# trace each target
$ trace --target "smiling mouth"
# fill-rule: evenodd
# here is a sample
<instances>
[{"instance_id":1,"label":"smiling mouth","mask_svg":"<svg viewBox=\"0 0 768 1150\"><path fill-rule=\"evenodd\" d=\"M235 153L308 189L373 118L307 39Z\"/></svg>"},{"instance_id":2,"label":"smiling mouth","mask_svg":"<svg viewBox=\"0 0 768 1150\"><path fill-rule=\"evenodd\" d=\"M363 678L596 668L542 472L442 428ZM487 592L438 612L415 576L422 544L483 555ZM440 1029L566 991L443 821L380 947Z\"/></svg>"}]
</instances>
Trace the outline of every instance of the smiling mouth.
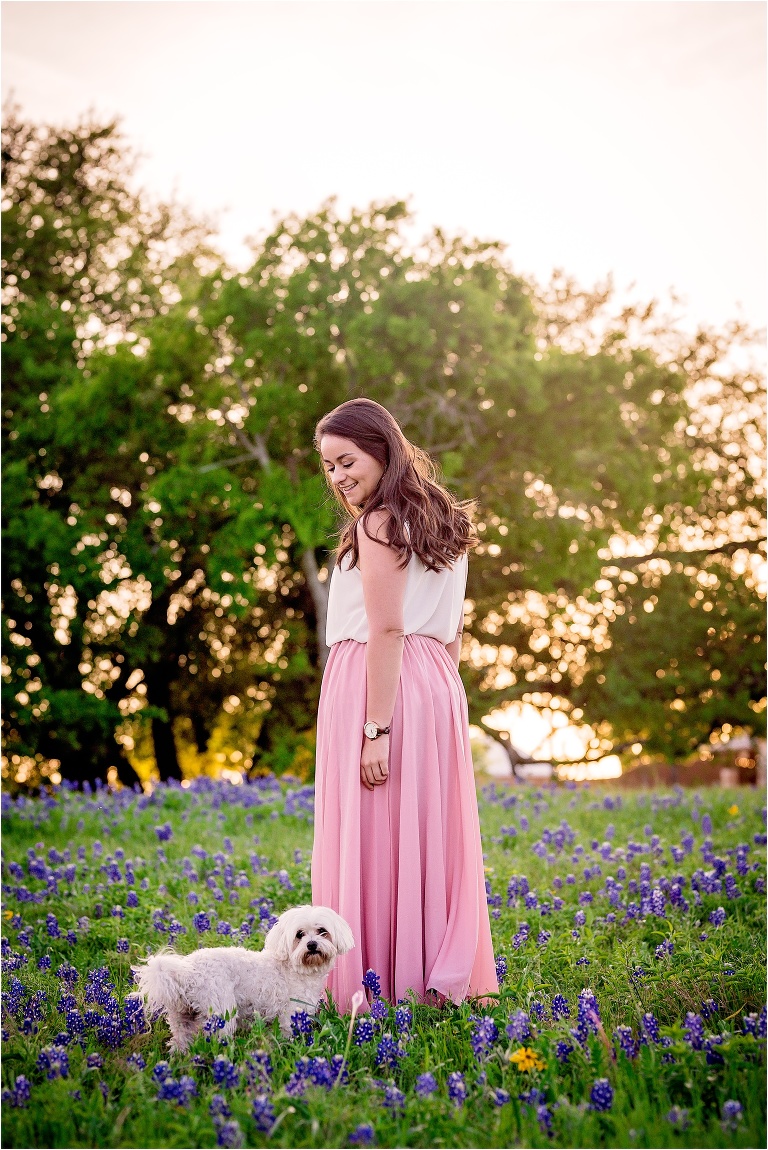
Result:
<instances>
[{"instance_id":1,"label":"smiling mouth","mask_svg":"<svg viewBox=\"0 0 768 1150\"><path fill-rule=\"evenodd\" d=\"M348 486L340 486L340 490L345 494L352 490L352 489L358 485L356 480L355 483Z\"/></svg>"}]
</instances>

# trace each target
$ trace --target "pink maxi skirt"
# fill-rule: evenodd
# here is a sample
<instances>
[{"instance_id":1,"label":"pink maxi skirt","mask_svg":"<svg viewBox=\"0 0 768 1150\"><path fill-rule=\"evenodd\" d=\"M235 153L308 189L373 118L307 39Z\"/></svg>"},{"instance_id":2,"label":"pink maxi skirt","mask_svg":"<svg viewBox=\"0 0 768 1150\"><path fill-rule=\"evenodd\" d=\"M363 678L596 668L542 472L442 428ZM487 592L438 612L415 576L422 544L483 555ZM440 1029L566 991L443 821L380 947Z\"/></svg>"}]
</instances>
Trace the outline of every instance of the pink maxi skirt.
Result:
<instances>
[{"instance_id":1,"label":"pink maxi skirt","mask_svg":"<svg viewBox=\"0 0 768 1150\"><path fill-rule=\"evenodd\" d=\"M348 1013L365 971L371 967L381 978L381 995L394 1003L412 990L420 999L431 989L454 1001L498 992L486 897L476 792L469 739L467 700L459 672L443 644L434 638L413 634L405 637L401 676L391 727L388 781L369 792L360 781L360 764L366 708L366 645L349 639L333 645L323 678L318 715L315 821L312 873L312 903L332 907L351 925L356 947L338 959L327 984L340 1013Z\"/></svg>"}]
</instances>

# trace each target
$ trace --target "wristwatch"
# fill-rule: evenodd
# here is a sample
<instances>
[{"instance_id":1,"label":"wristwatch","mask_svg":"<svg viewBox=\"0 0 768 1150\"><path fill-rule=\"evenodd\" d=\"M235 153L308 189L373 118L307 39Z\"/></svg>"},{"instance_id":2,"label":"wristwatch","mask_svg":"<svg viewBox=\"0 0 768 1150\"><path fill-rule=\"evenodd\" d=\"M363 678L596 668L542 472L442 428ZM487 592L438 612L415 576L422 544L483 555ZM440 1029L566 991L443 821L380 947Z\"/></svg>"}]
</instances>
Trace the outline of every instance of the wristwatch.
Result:
<instances>
[{"instance_id":1,"label":"wristwatch","mask_svg":"<svg viewBox=\"0 0 768 1150\"><path fill-rule=\"evenodd\" d=\"M366 737L369 739L374 740L381 735L390 733L390 726L383 728L378 727L376 723L369 721L364 724L363 729Z\"/></svg>"}]
</instances>

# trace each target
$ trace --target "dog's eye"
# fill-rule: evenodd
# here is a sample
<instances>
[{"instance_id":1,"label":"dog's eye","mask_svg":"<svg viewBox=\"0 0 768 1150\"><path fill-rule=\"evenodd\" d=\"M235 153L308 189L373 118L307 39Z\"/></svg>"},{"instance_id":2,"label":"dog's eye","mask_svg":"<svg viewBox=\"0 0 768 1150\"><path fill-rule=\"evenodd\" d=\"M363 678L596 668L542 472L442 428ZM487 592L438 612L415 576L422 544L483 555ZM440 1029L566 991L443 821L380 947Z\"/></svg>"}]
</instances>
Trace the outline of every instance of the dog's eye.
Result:
<instances>
[{"instance_id":1,"label":"dog's eye","mask_svg":"<svg viewBox=\"0 0 768 1150\"><path fill-rule=\"evenodd\" d=\"M328 931L324 928L319 928L318 932L319 934L324 936L328 936Z\"/></svg>"},{"instance_id":2,"label":"dog's eye","mask_svg":"<svg viewBox=\"0 0 768 1150\"><path fill-rule=\"evenodd\" d=\"M303 938L304 936L304 932L300 930L296 932L296 939L299 940Z\"/></svg>"}]
</instances>

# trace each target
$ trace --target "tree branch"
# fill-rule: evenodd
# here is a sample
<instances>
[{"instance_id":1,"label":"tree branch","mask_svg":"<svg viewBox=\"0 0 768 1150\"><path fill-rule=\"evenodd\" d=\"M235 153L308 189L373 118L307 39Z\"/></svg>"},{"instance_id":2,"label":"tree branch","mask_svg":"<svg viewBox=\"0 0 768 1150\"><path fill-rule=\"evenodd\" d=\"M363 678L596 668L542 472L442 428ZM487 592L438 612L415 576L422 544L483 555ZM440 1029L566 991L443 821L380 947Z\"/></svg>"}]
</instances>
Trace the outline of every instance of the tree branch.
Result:
<instances>
[{"instance_id":1,"label":"tree branch","mask_svg":"<svg viewBox=\"0 0 768 1150\"><path fill-rule=\"evenodd\" d=\"M699 549L688 551L658 551L640 556L619 557L605 562L605 566L613 566L627 569L640 566L651 560L658 559L664 559L673 562L689 559L694 560L717 554L724 554L733 555L737 550L746 549L752 551L758 551L761 544L766 543L766 537L753 540L731 541L717 547Z\"/></svg>"}]
</instances>

